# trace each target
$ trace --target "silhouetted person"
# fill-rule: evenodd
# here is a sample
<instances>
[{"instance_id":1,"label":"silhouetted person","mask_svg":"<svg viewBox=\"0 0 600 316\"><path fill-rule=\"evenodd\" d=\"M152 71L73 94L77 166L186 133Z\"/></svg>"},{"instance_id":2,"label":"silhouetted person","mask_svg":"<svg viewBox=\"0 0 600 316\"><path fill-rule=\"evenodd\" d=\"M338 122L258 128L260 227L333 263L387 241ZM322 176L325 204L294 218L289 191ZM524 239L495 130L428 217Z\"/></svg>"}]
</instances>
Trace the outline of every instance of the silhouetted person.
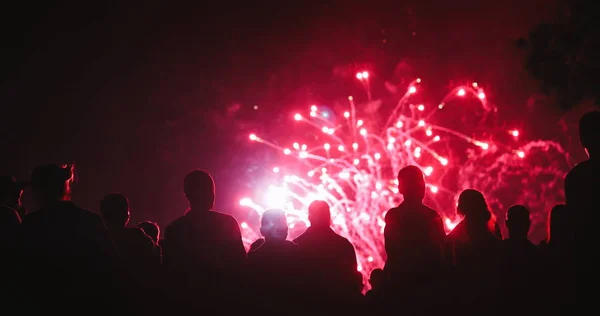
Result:
<instances>
[{"instance_id":1,"label":"silhouetted person","mask_svg":"<svg viewBox=\"0 0 600 316\"><path fill-rule=\"evenodd\" d=\"M383 270L379 268L371 270L369 281L371 288L366 294L367 301L371 304L377 303L377 296L380 295L379 293L384 282L385 275Z\"/></svg>"},{"instance_id":2,"label":"silhouetted person","mask_svg":"<svg viewBox=\"0 0 600 316\"><path fill-rule=\"evenodd\" d=\"M296 269L302 264L299 259L299 250L298 245L290 241L286 240L288 233L288 227L286 215L283 211L275 209L264 211L261 220L260 232L264 237L264 243L254 250L248 253L249 266L249 272L254 283L256 290L260 292L255 302L260 302L258 308L264 308L270 311L281 311L297 299L296 295L299 294L298 281L299 276Z\"/></svg>"},{"instance_id":3,"label":"silhouetted person","mask_svg":"<svg viewBox=\"0 0 600 316\"><path fill-rule=\"evenodd\" d=\"M337 301L345 301L358 295L362 289L362 279L357 279L357 271L356 254L352 245L347 239L335 233L331 228L331 211L326 201L313 201L308 208L308 218L310 225L303 234L293 240L301 249L305 267L305 271L314 282L310 295L320 304L329 299L331 304Z\"/></svg>"},{"instance_id":4,"label":"silhouetted person","mask_svg":"<svg viewBox=\"0 0 600 316\"><path fill-rule=\"evenodd\" d=\"M544 247L549 247L553 249L560 249L566 251L572 247L573 241L571 238L571 232L569 208L563 204L558 204L553 207L548 216L548 235L546 240L541 245Z\"/></svg>"},{"instance_id":5,"label":"silhouetted person","mask_svg":"<svg viewBox=\"0 0 600 316\"><path fill-rule=\"evenodd\" d=\"M149 221L142 221L137 224L137 227L143 230L153 241L157 246L159 244L160 236L160 229L159 225L155 222Z\"/></svg>"},{"instance_id":6,"label":"silhouetted person","mask_svg":"<svg viewBox=\"0 0 600 316\"><path fill-rule=\"evenodd\" d=\"M437 269L442 261L442 248L445 236L444 226L440 215L434 210L423 204L426 185L422 171L417 166L409 166L400 170L398 174L398 183L399 193L403 195L403 201L398 207L390 209L385 216L386 225L384 232L387 261L384 269L393 282L398 279L417 277L421 273L426 274L431 273L430 269Z\"/></svg>"},{"instance_id":7,"label":"silhouetted person","mask_svg":"<svg viewBox=\"0 0 600 316\"><path fill-rule=\"evenodd\" d=\"M313 279L315 283L310 293L319 301L325 298L333 303L347 302L361 295L362 285L362 277L358 278L356 253L352 244L345 238L334 232L331 228L331 214L329 205L325 201L317 200L310 204L308 210L308 217L310 225L303 234L293 241L300 246L305 264L305 272L309 274L308 278Z\"/></svg>"},{"instance_id":8,"label":"silhouetted person","mask_svg":"<svg viewBox=\"0 0 600 316\"><path fill-rule=\"evenodd\" d=\"M522 309L526 307L531 308L542 301L540 295L544 289L540 286L543 279L541 273L543 265L542 255L538 247L529 241L528 236L531 224L530 213L526 207L521 205L514 205L508 209L506 219L506 225L508 229L509 238L503 241L504 251L504 260L505 264L503 274L506 286L505 291L505 301L507 305Z\"/></svg>"},{"instance_id":9,"label":"silhouetted person","mask_svg":"<svg viewBox=\"0 0 600 316\"><path fill-rule=\"evenodd\" d=\"M544 267L548 279L546 283L550 287L546 291L548 294L548 300L558 305L575 303L575 297L576 263L574 254L575 250L572 237L571 216L573 211L563 204L560 204L553 207L549 215L548 226L548 239L540 244L540 248L544 254L546 261ZM584 251L594 253L594 251L586 250L584 247Z\"/></svg>"},{"instance_id":10,"label":"silhouetted person","mask_svg":"<svg viewBox=\"0 0 600 316\"><path fill-rule=\"evenodd\" d=\"M447 236L452 264L455 269L453 273L455 280L454 285L457 289L452 291L456 301L464 304L468 303L478 305L486 303L500 291L501 284L494 273L501 270L501 258L502 254L501 241L495 234L493 227L490 223L491 214L484 197L480 192L472 189L466 189L460 195L456 212L464 218Z\"/></svg>"},{"instance_id":11,"label":"silhouetted person","mask_svg":"<svg viewBox=\"0 0 600 316\"><path fill-rule=\"evenodd\" d=\"M160 249L142 229L138 228L128 228L127 226L130 220L130 214L129 201L124 195L116 193L112 193L105 196L100 203L101 214L107 228L109 236L119 252L124 281L128 281L128 285L132 287L131 294L141 294L136 297L141 300L145 295L138 292L156 284L153 282L148 283L149 279L146 276L155 274L159 272L161 261L161 256Z\"/></svg>"},{"instance_id":12,"label":"silhouetted person","mask_svg":"<svg viewBox=\"0 0 600 316\"><path fill-rule=\"evenodd\" d=\"M565 192L566 204L571 212L573 236L580 225L582 225L581 233L587 233L591 231L592 224L585 220L589 214L600 210L600 127L600 111L593 111L585 114L579 121L579 132L581 144L589 156L589 159L576 165L567 175L565 179ZM587 235L582 240L588 240ZM577 222L575 218L581 219Z\"/></svg>"},{"instance_id":13,"label":"silhouetted person","mask_svg":"<svg viewBox=\"0 0 600 316\"><path fill-rule=\"evenodd\" d=\"M76 297L82 303L88 300L103 300L118 287L113 277L116 252L107 234L101 217L77 206L70 200L73 166L44 165L33 169L30 183L33 200L38 211L28 214L23 220L23 250L26 257L28 280L24 282L31 291L34 300L40 298L47 300L52 297L64 299Z\"/></svg>"},{"instance_id":14,"label":"silhouetted person","mask_svg":"<svg viewBox=\"0 0 600 316\"><path fill-rule=\"evenodd\" d=\"M163 252L163 262L168 274L167 278L172 282L175 289L167 291L179 298L197 302L199 293L206 293L209 287L213 290L203 295L208 305L199 307L212 308L209 303L217 304L217 299L230 298L230 301L235 299L231 297L239 287L241 271L245 265L246 253L242 240L240 229L235 218L212 210L215 200L215 186L212 177L203 170L194 170L186 175L184 182L184 193L190 204L190 208L185 215L179 218L166 228ZM234 307L236 305L229 304L221 308Z\"/></svg>"}]
</instances>

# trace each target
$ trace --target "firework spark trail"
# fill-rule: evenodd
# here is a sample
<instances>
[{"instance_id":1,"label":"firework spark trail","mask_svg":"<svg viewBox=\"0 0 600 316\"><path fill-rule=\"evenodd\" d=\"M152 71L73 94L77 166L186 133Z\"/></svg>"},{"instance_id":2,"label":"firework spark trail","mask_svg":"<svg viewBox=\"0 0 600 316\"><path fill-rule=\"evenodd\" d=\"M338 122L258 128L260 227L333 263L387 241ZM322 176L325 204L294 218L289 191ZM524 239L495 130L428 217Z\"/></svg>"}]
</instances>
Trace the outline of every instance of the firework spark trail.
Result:
<instances>
[{"instance_id":1,"label":"firework spark trail","mask_svg":"<svg viewBox=\"0 0 600 316\"><path fill-rule=\"evenodd\" d=\"M476 83L455 88L431 111L425 111L427 106L411 104L411 100L418 90L421 79L412 82L383 127L373 132L368 130L366 126L375 126L359 117L353 97L348 97L349 109L343 113L343 123L336 125L324 118L316 105L311 106L307 117L298 112L292 117L296 122L308 124L323 133L329 140L310 147L300 142L293 142L290 147L282 147L255 134L250 135L250 140L269 146L287 156L295 157L300 163L300 167L283 162L272 171L280 177L278 185L269 186L265 200L269 206L283 209L287 214L290 229L309 226L307 213L308 205L316 199L324 200L331 206L333 229L353 243L357 254L358 270L362 272L365 280L372 269L382 267L385 261L383 238L385 212L399 203L396 175L400 168L409 165L420 166L427 178L428 198L445 216L446 229L450 231L457 223L453 207L443 203L438 203L439 195L446 195L446 200L453 201L461 189L471 185L489 195L498 190L503 179L493 179L487 174L492 169L501 177L507 166L522 176L524 169L532 167L522 162L530 150L551 146L559 159L564 153L558 144L541 141L518 147L480 140L440 125L431 124L430 120L435 118L435 114L445 109L454 98L472 98L479 101L484 118L498 110L488 102L485 93ZM437 145L447 139L459 140L471 147L458 154L466 160L456 164L464 166L458 176L461 185L454 190L444 187L441 183L450 168L454 167L448 157L452 153ZM259 237L258 233L246 223L242 222L242 233L247 246ZM241 200L239 204L254 210L260 216L267 208L248 197ZM555 178L565 167L553 165L543 170L531 171L537 174L552 174ZM364 82L368 77L368 72L361 72L356 77ZM506 131L516 139L519 135L519 130ZM304 140L308 144L314 141Z\"/></svg>"}]
</instances>

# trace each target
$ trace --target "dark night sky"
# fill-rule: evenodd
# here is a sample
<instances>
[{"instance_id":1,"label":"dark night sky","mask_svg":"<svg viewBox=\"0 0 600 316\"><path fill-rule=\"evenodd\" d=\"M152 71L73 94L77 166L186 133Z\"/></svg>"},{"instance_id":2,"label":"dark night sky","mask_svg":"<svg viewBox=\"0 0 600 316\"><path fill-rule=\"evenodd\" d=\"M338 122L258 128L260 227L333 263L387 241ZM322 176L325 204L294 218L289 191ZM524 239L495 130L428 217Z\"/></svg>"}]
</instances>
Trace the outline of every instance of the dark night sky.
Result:
<instances>
[{"instance_id":1,"label":"dark night sky","mask_svg":"<svg viewBox=\"0 0 600 316\"><path fill-rule=\"evenodd\" d=\"M460 1L448 1L389 1L376 6L373 1L321 1L316 6L306 1L291 5L284 1L245 7L235 3L219 7L213 0L204 6L161 6L149 2L137 7L123 4L60 4L4 8L2 29L3 51L0 102L2 106L2 172L25 178L32 167L43 162L77 163L79 179L73 198L78 203L94 211L103 194L113 191L123 192L131 198L134 220L153 219L165 224L183 212L186 206L181 191L181 179L188 170L198 167L214 172L219 189L219 208L228 212L233 200L244 187L243 166L236 165L236 155L247 152L241 140L246 122L265 120L258 125L281 124L274 117L291 107L314 98L328 98L342 93L334 88L342 80L333 73L335 68L368 63L381 78L392 78L396 64L402 61L410 64L417 74L441 85L448 84L451 79L485 81L502 102L522 107L537 88L528 76L522 66L522 56L513 43L543 19L552 19L558 7L550 1ZM223 113L235 102L243 106L235 118L229 118ZM247 110L254 104L260 104L260 111ZM311 91L310 97L301 91Z\"/></svg>"}]
</instances>

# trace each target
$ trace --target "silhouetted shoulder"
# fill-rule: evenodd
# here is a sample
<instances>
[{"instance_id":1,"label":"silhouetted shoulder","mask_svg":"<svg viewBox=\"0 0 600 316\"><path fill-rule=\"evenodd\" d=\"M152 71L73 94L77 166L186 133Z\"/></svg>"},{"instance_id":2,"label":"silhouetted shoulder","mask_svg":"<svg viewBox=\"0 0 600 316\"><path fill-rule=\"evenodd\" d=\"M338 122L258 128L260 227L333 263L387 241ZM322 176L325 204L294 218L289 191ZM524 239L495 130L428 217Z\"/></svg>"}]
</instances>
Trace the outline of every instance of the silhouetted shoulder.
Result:
<instances>
[{"instance_id":1,"label":"silhouetted shoulder","mask_svg":"<svg viewBox=\"0 0 600 316\"><path fill-rule=\"evenodd\" d=\"M384 216L384 221L387 222L392 219L396 218L399 214L398 214L400 211L400 207L396 207L389 209L386 213L385 218Z\"/></svg>"},{"instance_id":2,"label":"silhouetted shoulder","mask_svg":"<svg viewBox=\"0 0 600 316\"><path fill-rule=\"evenodd\" d=\"M585 161L578 164L567 173L565 180L567 186L571 184L579 186L586 185L585 182L593 180L598 181L597 175L600 168L599 164L597 162L590 159L590 160ZM583 181L584 183L579 183Z\"/></svg>"},{"instance_id":3,"label":"silhouetted shoulder","mask_svg":"<svg viewBox=\"0 0 600 316\"><path fill-rule=\"evenodd\" d=\"M592 208L598 205L596 194L600 193L600 167L598 162L591 159L578 164L569 172L565 178L565 197L567 205L575 206L576 209L583 208Z\"/></svg>"},{"instance_id":4,"label":"silhouetted shoulder","mask_svg":"<svg viewBox=\"0 0 600 316\"><path fill-rule=\"evenodd\" d=\"M217 219L227 224L227 225L231 225L239 228L237 220L231 215L230 215L215 211L212 211L212 215Z\"/></svg>"},{"instance_id":5,"label":"silhouetted shoulder","mask_svg":"<svg viewBox=\"0 0 600 316\"><path fill-rule=\"evenodd\" d=\"M213 211L212 213L213 217L225 230L225 232L229 233L229 236L235 239L241 239L241 233L238 221L231 215Z\"/></svg>"},{"instance_id":6,"label":"silhouetted shoulder","mask_svg":"<svg viewBox=\"0 0 600 316\"><path fill-rule=\"evenodd\" d=\"M259 238L261 239L258 239L254 242L251 245L248 251L249 252L251 252L259 248L264 242L265 241L264 238Z\"/></svg>"},{"instance_id":7,"label":"silhouetted shoulder","mask_svg":"<svg viewBox=\"0 0 600 316\"><path fill-rule=\"evenodd\" d=\"M346 248L350 248L354 249L354 248L351 242L346 238L338 234L334 234L334 237L337 243L341 245Z\"/></svg>"},{"instance_id":8,"label":"silhouetted shoulder","mask_svg":"<svg viewBox=\"0 0 600 316\"><path fill-rule=\"evenodd\" d=\"M93 226L99 228L104 229L104 224L101 216L92 212L76 206L70 202L61 202L54 207L40 210L36 212L30 213L23 218L23 224L34 224L46 222L49 217L63 217L81 226L82 225Z\"/></svg>"},{"instance_id":9,"label":"silhouetted shoulder","mask_svg":"<svg viewBox=\"0 0 600 316\"><path fill-rule=\"evenodd\" d=\"M168 238L168 236L173 234L180 230L185 224L185 216L182 216L174 221L166 227L165 232L165 238Z\"/></svg>"},{"instance_id":10,"label":"silhouetted shoulder","mask_svg":"<svg viewBox=\"0 0 600 316\"><path fill-rule=\"evenodd\" d=\"M292 249L298 249L299 246L295 242L287 240L285 242L287 247L290 247Z\"/></svg>"},{"instance_id":11,"label":"silhouetted shoulder","mask_svg":"<svg viewBox=\"0 0 600 316\"><path fill-rule=\"evenodd\" d=\"M435 210L429 207L424 205L422 209L425 214L432 219L437 220L437 219L441 220L441 217L439 213Z\"/></svg>"}]
</instances>

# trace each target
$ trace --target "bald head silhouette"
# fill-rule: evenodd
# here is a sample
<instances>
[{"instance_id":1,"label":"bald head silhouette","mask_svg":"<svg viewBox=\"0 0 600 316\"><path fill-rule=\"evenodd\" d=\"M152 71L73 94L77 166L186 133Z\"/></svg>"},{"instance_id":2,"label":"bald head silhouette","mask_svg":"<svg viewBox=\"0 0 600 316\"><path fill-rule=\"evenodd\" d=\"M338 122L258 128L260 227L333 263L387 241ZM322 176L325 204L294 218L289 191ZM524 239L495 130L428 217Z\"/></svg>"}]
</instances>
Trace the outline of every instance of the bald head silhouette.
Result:
<instances>
[{"instance_id":1,"label":"bald head silhouette","mask_svg":"<svg viewBox=\"0 0 600 316\"><path fill-rule=\"evenodd\" d=\"M321 200L317 200L312 202L309 206L308 211L308 218L312 227L317 228L326 228L330 227L331 223L331 219L330 208L327 202Z\"/></svg>"},{"instance_id":2,"label":"bald head silhouette","mask_svg":"<svg viewBox=\"0 0 600 316\"><path fill-rule=\"evenodd\" d=\"M189 202L192 209L209 210L214 207L215 197L215 186L214 181L211 175L205 171L196 169L190 172L184 177L184 193Z\"/></svg>"},{"instance_id":3,"label":"bald head silhouette","mask_svg":"<svg viewBox=\"0 0 600 316\"><path fill-rule=\"evenodd\" d=\"M425 194L425 182L423 173L419 167L411 165L401 169L398 173L398 185L399 193L403 195L405 201L422 202L424 198Z\"/></svg>"},{"instance_id":4,"label":"bald head silhouette","mask_svg":"<svg viewBox=\"0 0 600 316\"><path fill-rule=\"evenodd\" d=\"M260 230L261 234L265 237L265 241L285 241L287 237L288 232L287 219L284 211L277 209L271 209L264 212L261 219L261 225Z\"/></svg>"},{"instance_id":5,"label":"bald head silhouette","mask_svg":"<svg viewBox=\"0 0 600 316\"><path fill-rule=\"evenodd\" d=\"M110 193L103 198L100 204L100 208L101 214L107 226L113 228L122 228L126 227L130 219L130 213L129 202L126 196L122 194L118 193Z\"/></svg>"},{"instance_id":6,"label":"bald head silhouette","mask_svg":"<svg viewBox=\"0 0 600 316\"><path fill-rule=\"evenodd\" d=\"M530 218L530 212L525 206L521 205L514 205L509 208L507 212L506 221L506 225L508 229L510 239L527 239L527 238L531 223Z\"/></svg>"},{"instance_id":7,"label":"bald head silhouette","mask_svg":"<svg viewBox=\"0 0 600 316\"><path fill-rule=\"evenodd\" d=\"M564 243L569 241L572 236L571 218L568 207L563 204L559 204L554 206L551 210L549 214L549 228L548 235L550 243Z\"/></svg>"}]
</instances>

